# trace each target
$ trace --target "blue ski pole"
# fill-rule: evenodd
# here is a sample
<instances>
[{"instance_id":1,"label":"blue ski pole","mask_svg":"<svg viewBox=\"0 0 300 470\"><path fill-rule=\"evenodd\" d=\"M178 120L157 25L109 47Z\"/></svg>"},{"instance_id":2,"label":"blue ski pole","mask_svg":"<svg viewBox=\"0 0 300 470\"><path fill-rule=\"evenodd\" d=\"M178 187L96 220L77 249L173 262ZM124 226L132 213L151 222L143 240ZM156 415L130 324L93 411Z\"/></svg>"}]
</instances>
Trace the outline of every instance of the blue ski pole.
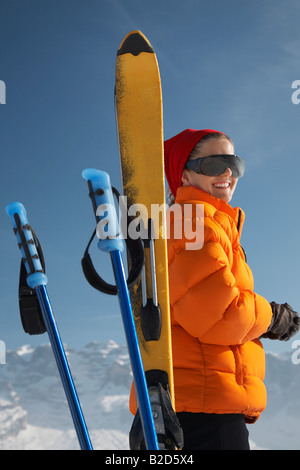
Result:
<instances>
[{"instance_id":1,"label":"blue ski pole","mask_svg":"<svg viewBox=\"0 0 300 470\"><path fill-rule=\"evenodd\" d=\"M97 232L99 239L98 244L98 248L102 251L110 253L115 278L118 289L118 293L124 327L132 368L139 409L140 409L143 432L146 446L148 450L159 450L148 392L146 380L142 362L129 294L121 254L124 248L123 240L119 233L119 230L109 175L102 171L94 169L85 169L82 174L83 178L88 181L89 188L97 224Z\"/></svg>"},{"instance_id":2,"label":"blue ski pole","mask_svg":"<svg viewBox=\"0 0 300 470\"><path fill-rule=\"evenodd\" d=\"M26 211L23 205L18 202L10 203L6 208L6 212L10 216L16 236L18 241L18 245L21 251L27 274L27 283L30 288L35 289L52 348L61 378L80 445L82 450L92 450L92 446L80 404L62 342L52 310L46 287L48 280L43 270L34 239L31 228L28 222Z\"/></svg>"}]
</instances>

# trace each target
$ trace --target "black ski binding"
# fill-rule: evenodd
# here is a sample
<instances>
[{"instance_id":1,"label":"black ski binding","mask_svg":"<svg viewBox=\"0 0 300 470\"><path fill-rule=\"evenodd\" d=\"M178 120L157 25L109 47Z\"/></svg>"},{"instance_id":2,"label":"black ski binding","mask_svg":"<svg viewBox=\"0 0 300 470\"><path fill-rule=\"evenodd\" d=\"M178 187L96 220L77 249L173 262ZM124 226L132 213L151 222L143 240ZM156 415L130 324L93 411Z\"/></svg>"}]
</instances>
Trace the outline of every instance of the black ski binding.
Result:
<instances>
[{"instance_id":1,"label":"black ski binding","mask_svg":"<svg viewBox=\"0 0 300 470\"><path fill-rule=\"evenodd\" d=\"M146 372L146 377L148 385L148 390L157 438L160 450L180 450L183 446L183 433L176 415L173 409L170 394L167 376L167 373L159 370L151 370ZM129 436L130 450L146 450L139 409L138 409L131 428Z\"/></svg>"}]
</instances>

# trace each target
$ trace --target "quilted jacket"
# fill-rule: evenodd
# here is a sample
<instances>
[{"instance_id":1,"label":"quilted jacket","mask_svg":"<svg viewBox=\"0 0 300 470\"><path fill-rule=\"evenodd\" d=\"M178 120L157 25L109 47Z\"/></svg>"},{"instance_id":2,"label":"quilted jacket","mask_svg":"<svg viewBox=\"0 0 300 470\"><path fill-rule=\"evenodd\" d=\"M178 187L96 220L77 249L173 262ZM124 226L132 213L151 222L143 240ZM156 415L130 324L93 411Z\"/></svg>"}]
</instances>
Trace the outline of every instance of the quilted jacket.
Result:
<instances>
[{"instance_id":1,"label":"quilted jacket","mask_svg":"<svg viewBox=\"0 0 300 470\"><path fill-rule=\"evenodd\" d=\"M253 277L240 244L241 233L244 220L244 212L239 208L234 208L227 203L193 186L179 187L175 204L180 204L182 211L182 236L177 239L175 233L178 228L178 221L172 208L168 209L170 223L168 245L170 299L176 411L182 411L212 413L237 413L245 415L246 422L255 422L266 405L266 390L263 382L265 373L265 356L259 337L266 332L271 321L272 313L269 301L254 292ZM190 214L185 215L185 204L191 204L194 209L192 227L201 229L201 223L196 217L196 205L203 205L203 242L195 249L186 249L187 243L191 243L186 221Z\"/></svg>"}]
</instances>

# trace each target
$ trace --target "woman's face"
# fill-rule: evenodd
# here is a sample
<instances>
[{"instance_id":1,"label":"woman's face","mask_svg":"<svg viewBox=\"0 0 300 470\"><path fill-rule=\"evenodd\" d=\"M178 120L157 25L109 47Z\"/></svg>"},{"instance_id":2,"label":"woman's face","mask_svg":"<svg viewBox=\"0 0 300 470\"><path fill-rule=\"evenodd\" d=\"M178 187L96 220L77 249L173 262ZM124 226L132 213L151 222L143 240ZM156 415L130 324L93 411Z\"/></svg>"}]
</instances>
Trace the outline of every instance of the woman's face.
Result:
<instances>
[{"instance_id":1,"label":"woman's face","mask_svg":"<svg viewBox=\"0 0 300 470\"><path fill-rule=\"evenodd\" d=\"M213 196L217 197L227 202L231 200L237 184L238 178L233 177L230 168L227 168L225 172L220 176L207 176L202 174L198 174L190 169L186 169L183 171L182 180L183 186L192 185L197 187L209 193ZM194 159L211 155L224 154L234 154L234 148L231 142L226 139L211 139L202 142L198 154L193 157Z\"/></svg>"}]
</instances>

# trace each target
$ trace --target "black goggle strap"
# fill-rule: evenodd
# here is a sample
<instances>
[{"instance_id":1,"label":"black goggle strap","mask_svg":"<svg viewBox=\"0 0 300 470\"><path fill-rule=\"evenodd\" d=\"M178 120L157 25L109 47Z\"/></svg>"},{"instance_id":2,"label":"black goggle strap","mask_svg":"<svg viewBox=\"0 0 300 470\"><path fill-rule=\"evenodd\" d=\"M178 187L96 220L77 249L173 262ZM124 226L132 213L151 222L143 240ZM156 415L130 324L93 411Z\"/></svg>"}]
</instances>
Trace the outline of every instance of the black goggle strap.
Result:
<instances>
[{"instance_id":1,"label":"black goggle strap","mask_svg":"<svg viewBox=\"0 0 300 470\"><path fill-rule=\"evenodd\" d=\"M224 171L226 170L225 166L230 168L232 170L237 171L238 177L242 177L244 173L245 169L245 161L240 157L236 155L226 154L219 154L215 155L211 155L206 157L199 158L192 160L186 162L185 168L191 169L196 172L202 174L207 174L201 170L201 166L206 162L207 164L207 159L211 160L213 158L221 164L224 165Z\"/></svg>"}]
</instances>

